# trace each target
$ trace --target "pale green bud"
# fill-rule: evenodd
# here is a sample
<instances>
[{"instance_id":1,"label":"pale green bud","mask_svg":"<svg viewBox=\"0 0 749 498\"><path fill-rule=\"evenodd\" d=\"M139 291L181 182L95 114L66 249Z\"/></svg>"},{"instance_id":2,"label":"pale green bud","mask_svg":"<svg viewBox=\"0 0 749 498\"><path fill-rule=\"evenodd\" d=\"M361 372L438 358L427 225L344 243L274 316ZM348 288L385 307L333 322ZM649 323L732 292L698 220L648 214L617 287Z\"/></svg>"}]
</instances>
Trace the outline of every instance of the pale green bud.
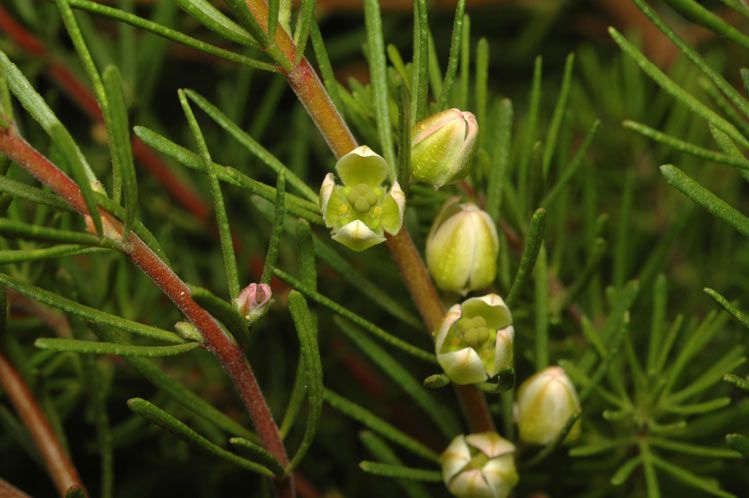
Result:
<instances>
[{"instance_id":1,"label":"pale green bud","mask_svg":"<svg viewBox=\"0 0 749 498\"><path fill-rule=\"evenodd\" d=\"M462 294L487 287L493 282L496 276L496 264L499 247L499 239L495 225L487 213L471 203L460 204L457 198L448 201L439 212L433 223L426 242L426 254L427 266L438 288L446 291L458 292Z\"/></svg>"},{"instance_id":2,"label":"pale green bud","mask_svg":"<svg viewBox=\"0 0 749 498\"><path fill-rule=\"evenodd\" d=\"M320 198L322 217L327 227L331 229L332 238L355 251L362 251L385 240L384 233L397 234L402 225L405 207L405 195L396 180L389 189L382 184L387 179L388 168L384 159L366 146L359 146L340 158L336 165L336 171L343 185L336 184L333 173L327 174L320 189Z\"/></svg>"},{"instance_id":3,"label":"pale green bud","mask_svg":"<svg viewBox=\"0 0 749 498\"><path fill-rule=\"evenodd\" d=\"M456 384L472 384L484 382L495 376L502 370L512 368L514 330L510 311L501 297L495 294L489 294L484 296L471 298L450 308L435 333L435 351L438 362L452 382Z\"/></svg>"},{"instance_id":4,"label":"pale green bud","mask_svg":"<svg viewBox=\"0 0 749 498\"><path fill-rule=\"evenodd\" d=\"M518 479L514 458L515 449L514 445L494 432L486 432L467 435L460 435L453 439L441 456L443 481L453 495L459 498L505 498L509 496Z\"/></svg>"},{"instance_id":5,"label":"pale green bud","mask_svg":"<svg viewBox=\"0 0 749 498\"><path fill-rule=\"evenodd\" d=\"M412 180L430 184L436 189L443 185L458 180L467 174L478 132L478 126L475 116L469 112L463 112L454 108L443 111L418 122L412 131L411 172Z\"/></svg>"},{"instance_id":6,"label":"pale green bud","mask_svg":"<svg viewBox=\"0 0 749 498\"><path fill-rule=\"evenodd\" d=\"M581 408L575 387L569 378L561 367L553 366L538 372L525 381L519 388L515 408L515 414L519 429L519 436L522 441L533 444L546 445L552 442L557 438L567 422L573 414L580 412ZM578 439L581 433L581 425L579 419L572 427L564 442L569 443Z\"/></svg>"}]
</instances>

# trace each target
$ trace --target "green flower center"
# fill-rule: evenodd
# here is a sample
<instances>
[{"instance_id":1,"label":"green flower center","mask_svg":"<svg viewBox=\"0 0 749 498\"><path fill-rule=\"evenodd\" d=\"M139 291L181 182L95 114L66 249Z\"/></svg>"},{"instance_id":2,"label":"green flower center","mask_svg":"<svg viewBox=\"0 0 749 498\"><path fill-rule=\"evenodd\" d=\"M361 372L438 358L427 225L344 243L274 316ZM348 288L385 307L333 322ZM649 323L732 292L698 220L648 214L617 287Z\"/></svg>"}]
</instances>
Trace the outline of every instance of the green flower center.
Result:
<instances>
[{"instance_id":1,"label":"green flower center","mask_svg":"<svg viewBox=\"0 0 749 498\"><path fill-rule=\"evenodd\" d=\"M464 344L472 348L477 349L481 347L491 336L491 331L487 326L486 320L482 316L477 316L472 318L463 318L458 321L456 325L459 332L462 333Z\"/></svg>"},{"instance_id":2,"label":"green flower center","mask_svg":"<svg viewBox=\"0 0 749 498\"><path fill-rule=\"evenodd\" d=\"M347 189L346 198L350 205L359 213L366 213L377 203L379 196L375 189L371 188L369 185L362 183Z\"/></svg>"},{"instance_id":3,"label":"green flower center","mask_svg":"<svg viewBox=\"0 0 749 498\"><path fill-rule=\"evenodd\" d=\"M478 469L482 469L488 462L490 460L487 455L480 451L473 448L471 448L472 457L468 464L466 465L465 469L471 469L469 470Z\"/></svg>"}]
</instances>

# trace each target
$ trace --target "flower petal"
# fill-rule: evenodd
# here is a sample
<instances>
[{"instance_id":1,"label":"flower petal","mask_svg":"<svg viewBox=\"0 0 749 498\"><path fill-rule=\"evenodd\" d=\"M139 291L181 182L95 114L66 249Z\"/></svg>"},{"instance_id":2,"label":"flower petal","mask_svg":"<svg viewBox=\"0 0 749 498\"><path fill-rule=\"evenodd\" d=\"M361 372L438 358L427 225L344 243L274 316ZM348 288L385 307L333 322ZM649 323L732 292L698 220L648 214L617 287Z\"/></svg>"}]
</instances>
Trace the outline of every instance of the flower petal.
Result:
<instances>
[{"instance_id":1,"label":"flower petal","mask_svg":"<svg viewBox=\"0 0 749 498\"><path fill-rule=\"evenodd\" d=\"M332 238L340 243L353 250L359 252L369 248L384 241L385 237L374 232L365 224L359 220L354 220L342 227L333 234Z\"/></svg>"},{"instance_id":2,"label":"flower petal","mask_svg":"<svg viewBox=\"0 0 749 498\"><path fill-rule=\"evenodd\" d=\"M492 370L487 372L490 377L497 375L501 370L513 367L512 366L513 360L513 351L514 329L512 325L508 327L497 331L495 346L494 364Z\"/></svg>"},{"instance_id":3,"label":"flower petal","mask_svg":"<svg viewBox=\"0 0 749 498\"><path fill-rule=\"evenodd\" d=\"M465 348L460 350L447 353L438 354L437 357L438 362L450 379L456 384L472 384L486 381L488 377L481 359L474 349L470 348Z\"/></svg>"},{"instance_id":4,"label":"flower petal","mask_svg":"<svg viewBox=\"0 0 749 498\"><path fill-rule=\"evenodd\" d=\"M464 435L459 435L453 439L448 447L443 452L440 457L442 465L442 473L443 479L446 484L450 482L454 476L462 470L471 460L470 450L466 443Z\"/></svg>"},{"instance_id":5,"label":"flower petal","mask_svg":"<svg viewBox=\"0 0 749 498\"><path fill-rule=\"evenodd\" d=\"M337 163L335 168L343 184L349 186L354 186L362 183L374 187L380 186L382 182L386 179L388 172L388 166L384 158L370 149L368 146L364 145L354 149L340 158Z\"/></svg>"},{"instance_id":6,"label":"flower petal","mask_svg":"<svg viewBox=\"0 0 749 498\"><path fill-rule=\"evenodd\" d=\"M493 431L471 434L465 437L467 444L478 449L488 457L493 458L508 454L513 454L515 451L515 446L509 441L503 438Z\"/></svg>"},{"instance_id":7,"label":"flower petal","mask_svg":"<svg viewBox=\"0 0 749 498\"><path fill-rule=\"evenodd\" d=\"M490 486L480 469L476 469L464 471L460 473L449 483L448 488L450 492L459 498L498 498L494 491Z\"/></svg>"},{"instance_id":8,"label":"flower petal","mask_svg":"<svg viewBox=\"0 0 749 498\"><path fill-rule=\"evenodd\" d=\"M397 181L393 184L388 194L383 201L382 224L384 230L393 235L397 234L400 231L404 218L406 200L405 195Z\"/></svg>"},{"instance_id":9,"label":"flower petal","mask_svg":"<svg viewBox=\"0 0 749 498\"><path fill-rule=\"evenodd\" d=\"M470 298L462 303L463 314L467 317L482 316L487 322L487 326L493 329L503 329L512 323L512 314L502 298L498 295L493 293L478 297Z\"/></svg>"},{"instance_id":10,"label":"flower petal","mask_svg":"<svg viewBox=\"0 0 749 498\"><path fill-rule=\"evenodd\" d=\"M435 345L436 353L439 354L449 331L451 327L461 316L461 308L459 304L454 304L448 311L443 318L441 323L437 331L435 331Z\"/></svg>"}]
</instances>

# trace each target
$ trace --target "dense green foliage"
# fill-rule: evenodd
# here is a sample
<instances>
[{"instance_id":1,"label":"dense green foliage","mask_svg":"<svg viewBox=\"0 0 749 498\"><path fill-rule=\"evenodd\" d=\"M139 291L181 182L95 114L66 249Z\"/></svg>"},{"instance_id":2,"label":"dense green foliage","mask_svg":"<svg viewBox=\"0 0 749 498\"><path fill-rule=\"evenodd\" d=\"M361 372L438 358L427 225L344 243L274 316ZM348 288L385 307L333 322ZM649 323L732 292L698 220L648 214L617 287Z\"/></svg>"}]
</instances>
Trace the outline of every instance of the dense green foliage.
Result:
<instances>
[{"instance_id":1,"label":"dense green foliage","mask_svg":"<svg viewBox=\"0 0 749 498\"><path fill-rule=\"evenodd\" d=\"M332 241L321 217L317 191L336 159L277 67L277 49L261 50L267 32L242 13L244 2L183 0L150 3L10 0L2 9L48 49L45 56L33 55L20 36L0 35L0 130L14 123L22 136L74 179L92 216L88 223L17 164L0 154L0 281L8 310L0 324L0 349L25 379L74 461L91 496L272 496L271 477L297 470L301 497L309 484L327 496L447 496L439 472L439 455L455 435L469 431L453 389L425 389L422 380L439 372L432 342L384 244L358 254ZM364 0L362 12L337 12L315 19L315 1L288 2L270 0L270 33L287 29L311 61L357 139L383 155L408 196L405 224L422 254L432 219L445 201L455 194L482 206L499 228L498 276L491 289L504 297L514 317L516 382L550 365L561 365L575 384L582 404L582 437L572 445L529 446L517 440L510 385L485 393L499 434L515 443L519 481L514 496L747 496L749 445L749 386L745 356L749 341L747 282L749 131L748 17L745 0L712 1L711 8L732 9L732 24L693 0L632 1L678 48L670 62L653 61L626 25L582 36L572 21L589 15L593 24L607 22L585 2L545 2L546 7L499 5L437 9L420 0L404 12L380 11L378 1ZM107 212L140 238L189 285L193 296L244 349L283 436L290 464L283 466L259 440L230 382L200 335L153 282L132 264L122 243L107 235ZM415 122L451 106L474 112L479 124L478 146L467 181L440 189L409 182L411 130ZM55 495L39 453L8 395L0 390L0 477L36 497ZM274 300L266 314L249 324L231 302L249 282L271 283ZM678 37L696 24L718 35L697 46ZM78 91L60 83L55 64L84 84ZM87 109L81 90L97 100L104 114ZM462 299L444 292L447 307Z\"/></svg>"}]
</instances>

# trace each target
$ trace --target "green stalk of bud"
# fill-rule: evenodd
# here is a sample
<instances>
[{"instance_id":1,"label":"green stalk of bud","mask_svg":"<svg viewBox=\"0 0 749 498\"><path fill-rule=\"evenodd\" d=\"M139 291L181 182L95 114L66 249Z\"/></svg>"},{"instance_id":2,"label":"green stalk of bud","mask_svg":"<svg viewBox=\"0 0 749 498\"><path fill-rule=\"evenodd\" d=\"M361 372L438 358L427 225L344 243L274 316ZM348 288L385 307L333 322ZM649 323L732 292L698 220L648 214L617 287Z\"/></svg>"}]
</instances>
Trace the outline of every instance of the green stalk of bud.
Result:
<instances>
[{"instance_id":1,"label":"green stalk of bud","mask_svg":"<svg viewBox=\"0 0 749 498\"><path fill-rule=\"evenodd\" d=\"M514 458L515 449L514 445L494 432L485 432L474 434L456 436L441 456L443 481L453 495L459 498L505 498L509 496L518 479Z\"/></svg>"},{"instance_id":2,"label":"green stalk of bud","mask_svg":"<svg viewBox=\"0 0 749 498\"><path fill-rule=\"evenodd\" d=\"M546 445L554 441L560 434L565 425L572 415L581 411L580 405L576 390L572 382L561 367L553 366L538 372L525 381L518 390L517 401L515 407L520 439L524 442L541 445ZM581 436L581 425L579 419L572 427L563 443L572 443Z\"/></svg>"},{"instance_id":3,"label":"green stalk of bud","mask_svg":"<svg viewBox=\"0 0 749 498\"><path fill-rule=\"evenodd\" d=\"M434 220L426 242L426 258L428 268L436 284L441 290L462 293L487 287L495 280L497 268L496 264L499 248L499 240L496 228L488 214L471 203L460 204L457 197L447 201Z\"/></svg>"},{"instance_id":4,"label":"green stalk of bud","mask_svg":"<svg viewBox=\"0 0 749 498\"><path fill-rule=\"evenodd\" d=\"M495 294L489 294L484 296L472 298L453 306L449 309L435 335L435 350L438 362L452 382L459 384L474 384L484 382L495 376L501 371L512 367L514 331L511 314L501 297Z\"/></svg>"},{"instance_id":5,"label":"green stalk of bud","mask_svg":"<svg viewBox=\"0 0 749 498\"><path fill-rule=\"evenodd\" d=\"M413 181L431 184L435 189L464 177L468 172L478 133L478 126L475 116L471 113L452 108L429 117L417 123L412 132L411 175Z\"/></svg>"},{"instance_id":6,"label":"green stalk of bud","mask_svg":"<svg viewBox=\"0 0 749 498\"><path fill-rule=\"evenodd\" d=\"M332 238L352 250L362 251L385 240L384 233L397 234L402 225L405 207L405 195L396 181L388 188L383 184L387 177L388 167L384 159L366 146L359 146L339 159L335 169L343 185L336 184L334 175L330 173L326 176L321 187L320 198L322 217L327 227L331 229Z\"/></svg>"}]
</instances>

